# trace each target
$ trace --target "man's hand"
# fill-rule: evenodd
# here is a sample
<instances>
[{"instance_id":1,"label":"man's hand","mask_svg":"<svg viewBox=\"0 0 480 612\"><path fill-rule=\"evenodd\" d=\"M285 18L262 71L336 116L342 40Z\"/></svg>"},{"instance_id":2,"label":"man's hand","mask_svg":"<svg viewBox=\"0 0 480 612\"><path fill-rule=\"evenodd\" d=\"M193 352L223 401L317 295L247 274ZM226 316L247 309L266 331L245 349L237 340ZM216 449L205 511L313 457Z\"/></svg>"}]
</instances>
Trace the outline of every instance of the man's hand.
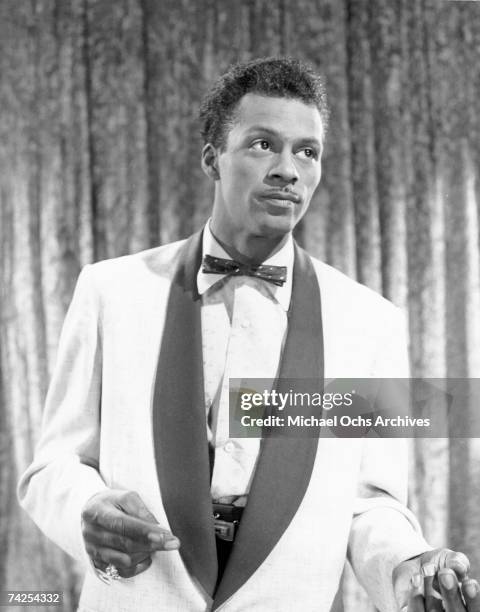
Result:
<instances>
[{"instance_id":1,"label":"man's hand","mask_svg":"<svg viewBox=\"0 0 480 612\"><path fill-rule=\"evenodd\" d=\"M155 518L149 511L138 494L132 491L110 489L95 495L88 500L82 512L82 530L87 552L96 568L104 571L109 564L114 564L122 578L130 578L146 570L152 564L151 554L156 551L169 551L179 549L180 541L168 531L160 527Z\"/></svg>"},{"instance_id":2,"label":"man's hand","mask_svg":"<svg viewBox=\"0 0 480 612\"><path fill-rule=\"evenodd\" d=\"M478 582L467 577L470 566L468 558L462 553L456 552L446 549L437 549L425 553L400 564L393 572L393 583L398 609L404 612L463 612L480 612L480 588Z\"/></svg>"}]
</instances>

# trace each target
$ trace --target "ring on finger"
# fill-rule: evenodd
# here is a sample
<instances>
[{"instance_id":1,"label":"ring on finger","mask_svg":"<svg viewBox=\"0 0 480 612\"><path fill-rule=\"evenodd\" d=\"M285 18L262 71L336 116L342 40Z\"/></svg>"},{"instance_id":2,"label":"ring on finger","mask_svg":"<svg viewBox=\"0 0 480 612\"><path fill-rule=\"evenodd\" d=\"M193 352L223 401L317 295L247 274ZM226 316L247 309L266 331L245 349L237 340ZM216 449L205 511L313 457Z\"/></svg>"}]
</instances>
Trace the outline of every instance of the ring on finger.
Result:
<instances>
[{"instance_id":1,"label":"ring on finger","mask_svg":"<svg viewBox=\"0 0 480 612\"><path fill-rule=\"evenodd\" d=\"M108 577L109 578L113 580L119 580L122 578L121 577L118 570L114 564L113 563L109 563L105 569L105 573Z\"/></svg>"},{"instance_id":2,"label":"ring on finger","mask_svg":"<svg viewBox=\"0 0 480 612\"><path fill-rule=\"evenodd\" d=\"M96 574L99 579L104 583L111 586L112 581L122 579L118 571L118 570L114 564L110 563L103 569L99 567L93 561L92 563L93 567Z\"/></svg>"}]
</instances>

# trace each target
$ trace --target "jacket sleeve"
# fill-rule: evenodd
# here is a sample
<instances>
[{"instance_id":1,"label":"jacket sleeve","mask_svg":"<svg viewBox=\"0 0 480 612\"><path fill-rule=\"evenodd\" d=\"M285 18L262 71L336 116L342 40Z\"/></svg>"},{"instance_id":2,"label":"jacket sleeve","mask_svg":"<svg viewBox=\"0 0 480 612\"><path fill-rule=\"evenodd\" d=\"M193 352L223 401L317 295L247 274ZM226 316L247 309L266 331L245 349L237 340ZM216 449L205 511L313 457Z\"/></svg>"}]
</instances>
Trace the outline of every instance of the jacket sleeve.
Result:
<instances>
[{"instance_id":1,"label":"jacket sleeve","mask_svg":"<svg viewBox=\"0 0 480 612\"><path fill-rule=\"evenodd\" d=\"M99 296L94 287L91 277L91 266L86 266L80 274L62 331L57 356L57 360L46 400L40 438L36 447L34 459L19 481L18 494L20 503L43 532L52 540L78 561L86 562L88 558L84 546L81 530L81 511L86 501L93 495L106 487L99 473L100 411L102 367L100 325L101 312Z\"/></svg>"},{"instance_id":2,"label":"jacket sleeve","mask_svg":"<svg viewBox=\"0 0 480 612\"><path fill-rule=\"evenodd\" d=\"M397 608L394 599L392 584L392 571L399 563L432 549L422 536L420 526L414 514L406 507L408 490L408 452L409 440L402 438L367 438L364 443L358 490L349 542L349 559L357 577L376 607L383 612L396 612ZM380 379L408 378L409 373L406 331L402 313L395 308L389 324L385 325L374 376Z\"/></svg>"}]
</instances>

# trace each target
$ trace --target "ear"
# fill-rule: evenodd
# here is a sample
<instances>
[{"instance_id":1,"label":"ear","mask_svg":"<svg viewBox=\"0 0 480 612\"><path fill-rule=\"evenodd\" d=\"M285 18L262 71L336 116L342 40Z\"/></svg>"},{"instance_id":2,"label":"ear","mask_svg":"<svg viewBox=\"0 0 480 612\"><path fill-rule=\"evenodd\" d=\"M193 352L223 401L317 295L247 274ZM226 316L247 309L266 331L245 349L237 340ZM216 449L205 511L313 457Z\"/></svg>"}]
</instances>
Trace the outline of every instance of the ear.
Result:
<instances>
[{"instance_id":1,"label":"ear","mask_svg":"<svg viewBox=\"0 0 480 612\"><path fill-rule=\"evenodd\" d=\"M218 151L211 143L207 143L202 149L201 160L201 165L203 170L208 177L215 181L220 179L220 175L218 167Z\"/></svg>"}]
</instances>

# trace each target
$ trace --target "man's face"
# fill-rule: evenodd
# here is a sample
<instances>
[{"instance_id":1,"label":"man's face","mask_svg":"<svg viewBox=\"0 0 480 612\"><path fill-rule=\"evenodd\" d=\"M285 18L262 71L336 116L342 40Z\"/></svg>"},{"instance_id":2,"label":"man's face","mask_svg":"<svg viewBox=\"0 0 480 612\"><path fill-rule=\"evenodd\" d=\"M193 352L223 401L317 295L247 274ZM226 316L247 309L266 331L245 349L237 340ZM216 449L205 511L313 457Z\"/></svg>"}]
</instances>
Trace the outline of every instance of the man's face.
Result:
<instances>
[{"instance_id":1,"label":"man's face","mask_svg":"<svg viewBox=\"0 0 480 612\"><path fill-rule=\"evenodd\" d=\"M228 244L237 245L239 235L248 239L252 237L278 238L291 232L308 208L311 198L320 180L323 133L322 121L318 109L299 100L279 97L270 97L249 93L240 100L233 127L229 131L225 148L218 151L217 164L218 178L212 221L212 227L217 236Z\"/></svg>"}]
</instances>

